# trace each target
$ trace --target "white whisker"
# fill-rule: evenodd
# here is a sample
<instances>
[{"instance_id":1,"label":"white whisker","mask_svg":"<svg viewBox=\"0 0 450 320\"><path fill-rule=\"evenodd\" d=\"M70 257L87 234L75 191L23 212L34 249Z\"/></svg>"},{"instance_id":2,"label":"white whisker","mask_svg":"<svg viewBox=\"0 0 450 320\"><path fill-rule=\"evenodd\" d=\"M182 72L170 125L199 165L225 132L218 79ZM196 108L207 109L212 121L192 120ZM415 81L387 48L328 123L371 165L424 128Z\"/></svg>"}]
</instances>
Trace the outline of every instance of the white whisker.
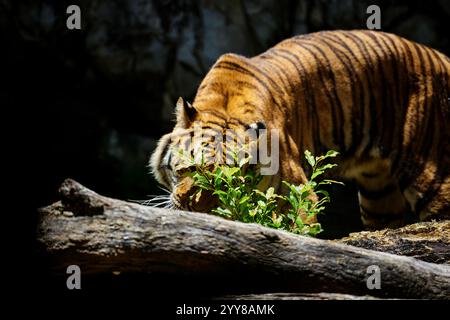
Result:
<instances>
[{"instance_id":1,"label":"white whisker","mask_svg":"<svg viewBox=\"0 0 450 320\"><path fill-rule=\"evenodd\" d=\"M161 208L166 208L171 205L171 201L167 201L167 202L160 203L152 205L150 206L159 208L163 207Z\"/></svg>"},{"instance_id":2,"label":"white whisker","mask_svg":"<svg viewBox=\"0 0 450 320\"><path fill-rule=\"evenodd\" d=\"M171 191L163 187L159 186L158 187L158 188L165 192L168 192L166 193L171 194Z\"/></svg>"},{"instance_id":3,"label":"white whisker","mask_svg":"<svg viewBox=\"0 0 450 320\"><path fill-rule=\"evenodd\" d=\"M160 207L158 206L164 205L171 202L171 196L169 195L152 195L150 199L144 200L130 200L130 201L141 204L141 205L150 206L155 206Z\"/></svg>"}]
</instances>

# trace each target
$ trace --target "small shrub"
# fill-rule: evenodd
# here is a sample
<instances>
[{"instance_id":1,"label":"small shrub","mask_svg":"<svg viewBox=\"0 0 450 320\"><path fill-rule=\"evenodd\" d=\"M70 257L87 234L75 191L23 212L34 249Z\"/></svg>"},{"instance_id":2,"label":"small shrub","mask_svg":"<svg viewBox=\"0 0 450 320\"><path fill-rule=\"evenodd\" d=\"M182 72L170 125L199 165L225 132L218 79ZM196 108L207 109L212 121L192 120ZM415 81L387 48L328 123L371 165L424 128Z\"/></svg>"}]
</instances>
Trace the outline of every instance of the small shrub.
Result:
<instances>
[{"instance_id":1,"label":"small shrub","mask_svg":"<svg viewBox=\"0 0 450 320\"><path fill-rule=\"evenodd\" d=\"M213 213L231 220L254 223L273 228L280 229L302 235L315 236L322 231L320 223L308 223L325 209L325 204L331 201L329 195L321 186L341 182L325 179L319 181L320 176L330 169L336 166L336 164L324 163L325 159L336 157L338 152L331 150L322 156L314 157L309 151L305 151L305 157L312 169L311 177L305 184L293 185L286 181L282 182L289 188L289 194L285 196L276 194L273 187L268 188L265 192L260 191L257 187L262 178L255 166L248 165L251 156L246 156L239 161L235 155L235 165L231 166L225 165L215 165L209 169L205 168L203 158L200 164L191 163L195 170L190 173L195 180L195 184L198 188L197 193L207 189L219 198L219 206L211 211ZM312 198L314 194L320 198L316 201ZM279 207L288 208L280 212ZM190 197L195 197L196 193Z\"/></svg>"}]
</instances>

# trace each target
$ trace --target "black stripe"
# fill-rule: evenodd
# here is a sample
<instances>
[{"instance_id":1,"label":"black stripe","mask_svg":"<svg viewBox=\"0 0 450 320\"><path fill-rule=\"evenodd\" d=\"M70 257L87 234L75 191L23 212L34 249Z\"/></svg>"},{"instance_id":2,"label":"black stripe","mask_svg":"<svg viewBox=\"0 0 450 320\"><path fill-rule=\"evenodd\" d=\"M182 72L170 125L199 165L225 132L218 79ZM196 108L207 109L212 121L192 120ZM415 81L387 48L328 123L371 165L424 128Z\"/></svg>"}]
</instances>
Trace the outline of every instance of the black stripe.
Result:
<instances>
[{"instance_id":1,"label":"black stripe","mask_svg":"<svg viewBox=\"0 0 450 320\"><path fill-rule=\"evenodd\" d=\"M436 80L436 74L435 67L428 50L425 50L426 56L430 65L429 72L426 73L426 77L431 76L431 94L432 92L431 100L428 105L425 105L424 128L420 133L420 137L422 137L422 142L419 151L423 158L427 160L428 159L433 148L430 146L430 142L433 141L434 134L435 130L440 130L439 122L435 121L436 107L438 107L440 103L439 98L441 93L437 92L437 87L435 84ZM428 85L426 85L427 89L428 92ZM424 82L428 84L428 81Z\"/></svg>"},{"instance_id":2,"label":"black stripe","mask_svg":"<svg viewBox=\"0 0 450 320\"><path fill-rule=\"evenodd\" d=\"M305 66L300 58L295 54L288 50L282 49L277 49L278 54L282 57L281 52L292 58L297 62L300 69L297 69L304 85L305 92L304 96L308 112L312 120L312 128L311 133L313 137L312 146L310 147L314 150L310 150L315 153L320 153L324 149L323 145L321 141L319 130L319 118L315 101L315 96L314 91L311 87L306 70ZM304 148L306 146L301 145L300 148ZM303 121L300 118L299 121ZM310 119L304 119L307 121Z\"/></svg>"},{"instance_id":3,"label":"black stripe","mask_svg":"<svg viewBox=\"0 0 450 320\"><path fill-rule=\"evenodd\" d=\"M358 86L359 93L362 90L361 85L361 81L359 76L356 72L352 63L352 62L346 52L341 50L329 42L330 41L339 44L332 38L328 38L324 32L322 39L321 37L320 41L325 45L328 46L330 50L334 53L337 58L344 67L350 79L351 79L350 88L352 100L350 107L351 129L351 141L349 146L346 146L347 155L353 154L361 142L362 139L361 124L359 126L360 131L357 131L357 119L361 120L360 115L360 110L361 101L357 101L357 95L356 91L353 86L354 85ZM327 39L328 41L324 40Z\"/></svg>"},{"instance_id":4,"label":"black stripe","mask_svg":"<svg viewBox=\"0 0 450 320\"><path fill-rule=\"evenodd\" d=\"M202 110L197 110L199 113L204 114L209 114L213 116L214 117L218 118L226 123L227 115L222 113L218 110L216 109L212 110L204 109L200 109Z\"/></svg>"},{"instance_id":5,"label":"black stripe","mask_svg":"<svg viewBox=\"0 0 450 320\"><path fill-rule=\"evenodd\" d=\"M294 122L295 128L289 127L296 132L295 137L302 139L303 138L299 131L299 124L301 120L299 116L299 107L298 103L297 103L292 107L295 114L293 124ZM275 58L274 62L282 59L289 62L296 70L300 78L300 72L298 68L294 62L289 58L279 54L277 50L273 49L272 52L268 52L271 56ZM297 101L297 92L298 88L295 88L287 76L285 71L282 68L284 74L287 78L291 89L291 93L294 101ZM290 113L292 110L286 110L287 112L285 115L288 120L293 118ZM300 141L300 147L302 144ZM301 81L301 77L299 80ZM279 62L282 63L282 61ZM279 69L278 65L277 66Z\"/></svg>"},{"instance_id":6,"label":"black stripe","mask_svg":"<svg viewBox=\"0 0 450 320\"><path fill-rule=\"evenodd\" d=\"M222 89L224 84L222 82L216 81L209 81L204 83L198 88L197 93L198 93L203 90L207 87L218 89Z\"/></svg>"},{"instance_id":7,"label":"black stripe","mask_svg":"<svg viewBox=\"0 0 450 320\"><path fill-rule=\"evenodd\" d=\"M272 55L273 59L272 58L264 65L266 65L272 68L271 72L277 75L283 83L286 93L286 95L289 95L288 88L290 89L290 97L295 96L296 91L289 78L281 61L279 61L278 56L271 52L266 52L267 55ZM290 106L285 102L283 110L288 123L292 119ZM289 125L289 128L293 129L293 127ZM285 78L286 82L282 79ZM298 124L298 121L294 122ZM281 62L281 66L279 65Z\"/></svg>"},{"instance_id":8,"label":"black stripe","mask_svg":"<svg viewBox=\"0 0 450 320\"><path fill-rule=\"evenodd\" d=\"M379 131L377 135L377 141L378 141L375 145L380 148L381 154L382 157L386 157L391 151L387 149L387 145L386 141L392 141L389 137L392 130L392 120L394 120L389 111L392 109L392 99L391 84L389 84L388 79L387 73L385 69L384 62L386 61L386 57L387 53L374 34L375 33L367 32L366 35L376 44L371 46L373 51L376 56L376 62L377 69L376 74L381 76L382 89L381 96L381 108L378 110L381 114L381 118L379 122ZM381 52L382 56L381 57L377 51L377 47Z\"/></svg>"},{"instance_id":9,"label":"black stripe","mask_svg":"<svg viewBox=\"0 0 450 320\"><path fill-rule=\"evenodd\" d=\"M409 94L405 96L405 81L403 81L400 75L400 71L404 77L408 75L407 65L408 65L404 54L400 54L399 47L397 43L392 39L390 34L384 33L380 33L392 46L395 53L394 55L397 59L392 59L394 64L394 74L397 91L397 104L394 108L394 113L396 120L396 124L393 130L394 137L393 135L391 147L394 152L394 160L391 164L391 174L395 174L399 157L403 146L403 140L404 136L403 127L408 109L407 101L408 103ZM396 140L397 145L393 144ZM398 61L401 57L402 61Z\"/></svg>"},{"instance_id":10,"label":"black stripe","mask_svg":"<svg viewBox=\"0 0 450 320\"><path fill-rule=\"evenodd\" d=\"M261 100L268 102L267 97L268 96L265 96L261 90L261 88L249 82L240 80L238 80L232 82L232 85L236 85L237 89L238 90L242 90L242 88L247 88L253 90Z\"/></svg>"},{"instance_id":11,"label":"black stripe","mask_svg":"<svg viewBox=\"0 0 450 320\"><path fill-rule=\"evenodd\" d=\"M257 81L266 91L270 95L271 101L273 104L280 108L280 104L277 102L272 94L271 95L272 91L266 83L252 73L245 69L240 67L238 68L231 66L227 65L231 63L228 63L222 62L220 63L215 65L214 68L219 69L223 69L232 71L236 71L247 75L251 77Z\"/></svg>"},{"instance_id":12,"label":"black stripe","mask_svg":"<svg viewBox=\"0 0 450 320\"><path fill-rule=\"evenodd\" d=\"M389 151L391 152L395 149L394 142L395 141L394 137L399 134L398 131L401 125L398 121L398 113L403 112L401 111L402 105L400 95L400 88L401 82L399 78L397 61L398 57L387 43L386 38L384 33L380 32L378 39L384 46L387 50L388 58L391 67L391 71L389 74L392 78L393 81L390 87L390 101L388 117L389 124L387 125L388 129L383 141Z\"/></svg>"},{"instance_id":13,"label":"black stripe","mask_svg":"<svg viewBox=\"0 0 450 320\"><path fill-rule=\"evenodd\" d=\"M420 99L415 99L417 100L416 104L415 109L414 118L406 124L410 128L410 133L412 132L410 141L403 153L401 160L402 165L399 167L398 172L401 188L405 188L409 185L416 175L420 174L422 168L417 167L418 163L413 163L411 160L415 158L415 148L416 142L420 141L420 137L418 135L418 130L419 118L418 120L419 112L418 112L421 108ZM400 39L412 63L414 60L411 50L406 42L402 39ZM422 70L421 69L422 75L420 81L423 81L424 74L423 65L424 62L422 57L418 54L419 63L421 64ZM407 42L414 46L415 48L415 43ZM416 70L413 69L412 71L415 76ZM413 108L415 107L409 105L408 108ZM411 89L411 83L409 83L410 87Z\"/></svg>"},{"instance_id":14,"label":"black stripe","mask_svg":"<svg viewBox=\"0 0 450 320\"><path fill-rule=\"evenodd\" d=\"M160 174L167 187L171 187L171 182L167 174L165 169L170 168L170 171L173 172L173 168L170 159L171 161L172 154L171 150L169 148L171 144L170 143L171 139L167 139L167 142L161 154L161 158L159 160L159 165L160 163L159 169L163 169L163 172L160 172ZM164 160L167 152L169 152L169 155L167 163L163 163Z\"/></svg>"},{"instance_id":15,"label":"black stripe","mask_svg":"<svg viewBox=\"0 0 450 320\"><path fill-rule=\"evenodd\" d=\"M423 104L418 106L417 112L423 110L423 117L422 121L418 121L417 125L416 136L417 137L416 144L419 144L421 136L423 139L423 134L426 129L426 117L427 109L429 109L428 89L427 80L427 71L425 68L425 59L422 53L422 51L417 44L413 42L413 46L419 58L421 76L420 80L421 84L423 84L425 89L424 92L421 89L421 93L423 93L424 100ZM429 141L426 142L429 143Z\"/></svg>"},{"instance_id":16,"label":"black stripe","mask_svg":"<svg viewBox=\"0 0 450 320\"><path fill-rule=\"evenodd\" d=\"M441 71L441 72L446 73L448 69L449 68L445 65L443 59L442 61L442 55L438 55L437 51L433 49L429 49L430 53L431 52L435 59L439 64L442 70ZM450 59L448 57L444 56L443 57L446 58L447 62L450 63Z\"/></svg>"},{"instance_id":17,"label":"black stripe","mask_svg":"<svg viewBox=\"0 0 450 320\"><path fill-rule=\"evenodd\" d=\"M407 185L406 177L404 177L402 172L405 166L403 165L399 167L400 162L404 164L404 155L408 154L409 157L408 146L405 150L404 146L403 148L404 136L405 133L403 128L403 132L399 136L399 146L397 152L391 165L391 172L397 172L397 174L400 178L400 189L403 190ZM407 87L406 98L407 96L406 102L408 103L405 107L404 115L403 118L405 119L404 123L406 124L406 118L407 112L410 107L410 102L409 100L413 89L411 84L410 77L411 71L409 68L410 63L414 63L413 62L412 54L406 42L402 38L398 38L402 46L404 53L406 56L404 59L404 66L406 69L406 79L405 83ZM414 65L412 65L412 69L414 69ZM411 146L411 143L408 145Z\"/></svg>"},{"instance_id":18,"label":"black stripe","mask_svg":"<svg viewBox=\"0 0 450 320\"><path fill-rule=\"evenodd\" d=\"M247 106L251 108L255 111L256 111L260 110L260 106L253 103L249 101L245 101L242 106L242 108L246 107Z\"/></svg>"},{"instance_id":19,"label":"black stripe","mask_svg":"<svg viewBox=\"0 0 450 320\"><path fill-rule=\"evenodd\" d=\"M267 70L271 73L273 73L277 75L281 82L283 82L283 85L286 91L288 86L291 88L291 93L295 92L294 91L292 85L288 76L283 67L283 66L280 67L277 62L277 57L273 52L269 51L265 52L267 53L265 54L269 56L269 58L266 63L262 65L265 66L273 68L272 70Z\"/></svg>"},{"instance_id":20,"label":"black stripe","mask_svg":"<svg viewBox=\"0 0 450 320\"><path fill-rule=\"evenodd\" d=\"M234 117L232 117L228 122L228 123L233 124L244 127L244 129L247 125L247 123L245 123L239 119Z\"/></svg>"},{"instance_id":21,"label":"black stripe","mask_svg":"<svg viewBox=\"0 0 450 320\"><path fill-rule=\"evenodd\" d=\"M344 114L342 104L336 90L337 84L336 79L333 68L331 67L331 63L328 57L320 47L314 43L306 43L304 44L309 45L316 49L321 55L327 64L325 68L328 72L327 80L328 79L332 80L333 84L332 89L327 91L331 105L334 115L334 119L333 130L336 135L337 143L334 143L339 146L340 150L337 150L342 153L346 153L344 128L345 124L344 119ZM314 54L310 51L320 64L322 66L322 61ZM325 78L322 78L322 81L325 85ZM319 75L322 73L319 67ZM310 49L304 48L308 51Z\"/></svg>"},{"instance_id":22,"label":"black stripe","mask_svg":"<svg viewBox=\"0 0 450 320\"><path fill-rule=\"evenodd\" d=\"M341 145L342 144L342 140L340 135L341 131L337 129L338 122L337 117L337 110L336 101L333 97L332 92L328 88L327 79L332 80L335 87L335 79L331 78L327 78L323 73L323 69L325 68L315 52L311 49L306 47L307 43L301 42L303 43L293 43L297 46L308 52L312 55L316 62L319 66L318 71L318 75L323 87L325 91L325 95L328 101L332 117L332 123L328 124L332 127L332 141L335 146L341 146L341 151L343 149Z\"/></svg>"},{"instance_id":23,"label":"black stripe","mask_svg":"<svg viewBox=\"0 0 450 320\"><path fill-rule=\"evenodd\" d=\"M234 70L247 74L255 78L255 79L259 79L259 82L264 82L254 73L256 72L264 76L266 80L271 83L271 86L281 95L283 95L283 91L273 79L265 72L259 68L257 68L254 66L249 64L245 64L245 67L235 62L227 61L222 61L217 64L213 67L227 66L233 69ZM248 70L251 69L253 70Z\"/></svg>"},{"instance_id":24,"label":"black stripe","mask_svg":"<svg viewBox=\"0 0 450 320\"><path fill-rule=\"evenodd\" d=\"M258 77L257 77L252 73L247 70L240 67L238 68L234 66L230 66L231 63L228 63L222 62L220 63L215 65L214 68L217 69L222 69L229 70L235 72L235 71L238 72L242 73L255 79L259 83L268 91L270 91L270 90L266 83L263 81Z\"/></svg>"},{"instance_id":25,"label":"black stripe","mask_svg":"<svg viewBox=\"0 0 450 320\"><path fill-rule=\"evenodd\" d=\"M359 50L366 64L364 67L366 73L366 77L368 82L368 92L366 92L369 96L369 102L370 124L369 129L368 140L367 144L364 149L363 153L367 153L370 149L371 151L374 141L375 135L377 128L377 121L376 123L377 115L377 108L374 96L374 88L372 76L374 74L368 68L369 66L372 71L375 69L372 63L371 58L362 40L351 32L343 33L343 36L352 41Z\"/></svg>"},{"instance_id":26,"label":"black stripe","mask_svg":"<svg viewBox=\"0 0 450 320\"><path fill-rule=\"evenodd\" d=\"M201 126L201 129L202 131L207 130L211 130L215 132L215 134L222 134L223 132L224 126L220 124L209 121L208 120L207 124ZM204 135L206 134L202 132L203 135L202 136L204 137L209 135ZM217 127L212 126L212 125L216 125Z\"/></svg>"},{"instance_id":27,"label":"black stripe","mask_svg":"<svg viewBox=\"0 0 450 320\"><path fill-rule=\"evenodd\" d=\"M324 33L324 37L333 42L343 47L344 50L339 50L347 59L356 78L356 82L358 86L359 98L358 103L351 107L357 108L359 116L359 134L353 133L357 136L356 141L354 140L348 151L349 155L355 152L357 147L359 147L362 142L364 136L365 120L365 113L366 106L365 100L366 94L363 85L363 81L358 74L354 68L353 64L356 62L362 64L347 44L346 42L337 35L331 38L325 36ZM368 84L370 87L370 79L368 74L368 70L364 67L364 72L368 80ZM354 93L354 94L356 98L356 93ZM346 54L348 53L351 57ZM354 92L355 90L351 91Z\"/></svg>"}]
</instances>

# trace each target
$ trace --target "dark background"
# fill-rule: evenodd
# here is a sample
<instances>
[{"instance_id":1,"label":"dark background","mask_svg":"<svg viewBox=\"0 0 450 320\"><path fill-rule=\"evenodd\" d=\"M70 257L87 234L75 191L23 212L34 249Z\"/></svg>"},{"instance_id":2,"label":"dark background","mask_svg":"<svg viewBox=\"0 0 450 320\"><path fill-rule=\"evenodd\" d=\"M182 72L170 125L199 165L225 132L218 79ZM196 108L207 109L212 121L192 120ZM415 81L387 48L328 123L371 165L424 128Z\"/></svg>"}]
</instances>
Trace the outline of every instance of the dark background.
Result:
<instances>
[{"instance_id":1,"label":"dark background","mask_svg":"<svg viewBox=\"0 0 450 320\"><path fill-rule=\"evenodd\" d=\"M64 178L71 177L101 194L123 199L147 199L148 195L160 192L148 171L147 162L159 136L172 130L175 101L180 95L191 102L199 83L215 60L223 53L232 52L250 56L260 53L283 39L299 34L332 29L366 29L366 8L371 4L379 4L382 15L382 29L433 47L450 55L450 1L415 1L305 0L262 0L193 1L183 0L164 1L112 0L54 1L0 1L0 28L2 59L0 98L5 108L15 111L16 116L9 121L12 128L4 137L8 140L20 136L19 148L21 171L26 175L20 182L27 186L22 198L34 209L57 201L57 188ZM334 206L324 219L338 226L330 229L325 237L340 236L361 227L356 210L356 196L354 188L349 182L347 188L332 198ZM66 7L71 4L78 4L81 8L82 30L68 30L66 26ZM348 219L342 212L353 214Z\"/></svg>"}]
</instances>

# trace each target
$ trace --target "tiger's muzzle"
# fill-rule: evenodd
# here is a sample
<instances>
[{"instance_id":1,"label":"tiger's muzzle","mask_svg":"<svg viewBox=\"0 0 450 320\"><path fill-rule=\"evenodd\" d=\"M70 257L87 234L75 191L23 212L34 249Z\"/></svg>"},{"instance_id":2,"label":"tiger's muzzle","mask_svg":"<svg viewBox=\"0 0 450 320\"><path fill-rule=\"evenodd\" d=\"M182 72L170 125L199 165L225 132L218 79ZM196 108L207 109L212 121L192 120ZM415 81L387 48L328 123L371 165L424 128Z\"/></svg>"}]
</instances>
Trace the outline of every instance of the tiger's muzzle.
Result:
<instances>
[{"instance_id":1,"label":"tiger's muzzle","mask_svg":"<svg viewBox=\"0 0 450 320\"><path fill-rule=\"evenodd\" d=\"M195 184L194 178L187 176L182 179L177 185L172 194L172 199L175 206L179 209L191 211L201 212L208 213L218 205L218 200L216 196L212 194L212 192L205 190L200 190Z\"/></svg>"}]
</instances>

